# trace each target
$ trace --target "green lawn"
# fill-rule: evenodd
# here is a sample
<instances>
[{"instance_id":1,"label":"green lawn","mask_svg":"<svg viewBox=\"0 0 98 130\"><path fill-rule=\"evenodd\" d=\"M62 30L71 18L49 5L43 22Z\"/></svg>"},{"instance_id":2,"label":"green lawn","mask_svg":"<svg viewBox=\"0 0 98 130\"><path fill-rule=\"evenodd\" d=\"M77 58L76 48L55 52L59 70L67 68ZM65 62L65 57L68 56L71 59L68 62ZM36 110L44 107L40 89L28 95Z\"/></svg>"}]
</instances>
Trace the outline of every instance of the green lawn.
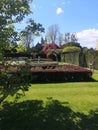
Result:
<instances>
[{"instance_id":1,"label":"green lawn","mask_svg":"<svg viewBox=\"0 0 98 130\"><path fill-rule=\"evenodd\" d=\"M25 93L25 96L21 97L18 102L11 103L5 102L1 108L0 113L0 130L66 130L97 130L98 128L98 72L95 72L93 76L97 81L95 82L76 82L52 84L32 84L29 91ZM13 97L8 97L7 101L9 101L13 100ZM50 99L57 99L50 101L46 102L48 97L49 100ZM68 107L62 105L61 102L66 104ZM93 110L92 113L88 111Z\"/></svg>"},{"instance_id":2,"label":"green lawn","mask_svg":"<svg viewBox=\"0 0 98 130\"><path fill-rule=\"evenodd\" d=\"M94 109L98 108L98 77L98 72L96 72L93 74L93 78L97 80L96 82L71 82L67 83L47 84L32 84L32 85L29 90L29 91L24 94L26 95L22 97L18 100L20 101L29 100L35 100L35 99L39 100L43 100L44 102L48 99L46 98L51 98L59 100L59 101L67 103L67 105L71 107L74 111L78 111L86 113L87 112L91 110L96 110ZM7 98L10 100L13 98L11 97Z\"/></svg>"}]
</instances>

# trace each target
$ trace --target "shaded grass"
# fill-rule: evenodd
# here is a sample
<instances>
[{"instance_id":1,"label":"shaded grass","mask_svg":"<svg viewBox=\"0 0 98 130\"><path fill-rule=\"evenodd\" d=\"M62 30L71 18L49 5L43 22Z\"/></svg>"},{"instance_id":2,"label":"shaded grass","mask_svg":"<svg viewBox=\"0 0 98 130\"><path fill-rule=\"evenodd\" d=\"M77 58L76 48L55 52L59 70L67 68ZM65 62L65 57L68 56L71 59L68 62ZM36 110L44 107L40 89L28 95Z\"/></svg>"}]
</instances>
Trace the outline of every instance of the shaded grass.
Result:
<instances>
[{"instance_id":1,"label":"shaded grass","mask_svg":"<svg viewBox=\"0 0 98 130\"><path fill-rule=\"evenodd\" d=\"M98 74L96 71L93 76L93 78L97 81L95 82L77 82L50 84L32 84L28 92L25 93L25 96L21 97L17 103L13 103L7 102L4 103L1 110L0 111L0 130L33 130L31 129L38 130L97 130L98 128L98 81ZM6 101L10 101L14 98L10 97ZM51 99L53 98L54 100Z\"/></svg>"},{"instance_id":2,"label":"shaded grass","mask_svg":"<svg viewBox=\"0 0 98 130\"><path fill-rule=\"evenodd\" d=\"M94 110L98 108L98 77L98 71L95 71L94 75L93 73L93 78L97 81L95 82L77 82L63 83L41 84L32 84L29 90L24 94L26 95L22 97L19 99L19 103L20 102L27 100L44 100L42 101L46 102L47 98L52 98L58 100L62 102L64 102L68 103L67 105L73 109L75 111L83 112L86 113L91 110ZM9 101L13 99L14 98L10 97L6 100L10 100Z\"/></svg>"},{"instance_id":3,"label":"shaded grass","mask_svg":"<svg viewBox=\"0 0 98 130\"><path fill-rule=\"evenodd\" d=\"M70 108L71 107L65 106L60 102L57 100L51 100L51 99L46 102L46 105L44 105L42 100L27 100L22 102L16 103L6 103L3 105L3 109L0 110L0 130L97 130L98 128L98 110L94 111L90 111L87 116L83 113L75 112Z\"/></svg>"}]
</instances>

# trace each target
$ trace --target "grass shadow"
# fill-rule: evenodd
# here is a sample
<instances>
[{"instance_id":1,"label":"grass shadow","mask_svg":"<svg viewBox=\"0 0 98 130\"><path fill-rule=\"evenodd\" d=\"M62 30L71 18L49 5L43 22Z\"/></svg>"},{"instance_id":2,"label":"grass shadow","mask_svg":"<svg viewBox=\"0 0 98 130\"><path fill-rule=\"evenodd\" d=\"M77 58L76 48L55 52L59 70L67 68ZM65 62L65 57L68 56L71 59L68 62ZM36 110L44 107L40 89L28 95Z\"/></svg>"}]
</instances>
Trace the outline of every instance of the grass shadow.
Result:
<instances>
[{"instance_id":1,"label":"grass shadow","mask_svg":"<svg viewBox=\"0 0 98 130\"><path fill-rule=\"evenodd\" d=\"M18 103L4 103L2 107L2 109L0 109L0 130L97 130L98 128L98 110L94 111L89 111L91 112L87 115L83 114L84 113L75 112L65 104L63 104L57 100L49 99L48 99L46 104L44 105L42 100L30 100Z\"/></svg>"}]
</instances>

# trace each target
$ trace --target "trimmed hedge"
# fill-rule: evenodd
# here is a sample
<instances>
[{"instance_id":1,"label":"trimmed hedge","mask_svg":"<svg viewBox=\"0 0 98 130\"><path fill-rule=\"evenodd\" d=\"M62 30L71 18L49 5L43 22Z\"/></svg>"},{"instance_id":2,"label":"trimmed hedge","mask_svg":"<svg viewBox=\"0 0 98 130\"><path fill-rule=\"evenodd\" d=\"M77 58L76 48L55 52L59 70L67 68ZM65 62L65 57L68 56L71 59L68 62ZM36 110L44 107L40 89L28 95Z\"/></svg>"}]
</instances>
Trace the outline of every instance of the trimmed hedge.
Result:
<instances>
[{"instance_id":1,"label":"trimmed hedge","mask_svg":"<svg viewBox=\"0 0 98 130\"><path fill-rule=\"evenodd\" d=\"M21 53L4 53L4 57L10 57L12 58L15 57L13 58L18 57L32 57L33 59L33 54L27 53L23 53L19 52Z\"/></svg>"},{"instance_id":2,"label":"trimmed hedge","mask_svg":"<svg viewBox=\"0 0 98 130\"><path fill-rule=\"evenodd\" d=\"M47 71L41 72L43 71L37 72L38 71L32 73L32 77L36 77L35 78L31 80L34 82L60 82L64 81L62 82L75 81L73 82L78 81L90 81L91 79L91 77L92 73L86 72L71 72L57 71Z\"/></svg>"},{"instance_id":3,"label":"trimmed hedge","mask_svg":"<svg viewBox=\"0 0 98 130\"><path fill-rule=\"evenodd\" d=\"M64 65L52 64L35 64L37 65L30 66L30 73L29 77L32 82L54 82L69 81L87 81L91 80L92 73L93 72L89 70L81 67L80 66L70 65L71 64L67 65L69 64ZM14 65L16 66L10 66L9 71L9 73L13 74L18 72L19 74L19 69L18 71L19 67L20 67L20 68L24 66L19 65L21 66ZM3 72L4 72L6 66L0 66L0 71Z\"/></svg>"}]
</instances>

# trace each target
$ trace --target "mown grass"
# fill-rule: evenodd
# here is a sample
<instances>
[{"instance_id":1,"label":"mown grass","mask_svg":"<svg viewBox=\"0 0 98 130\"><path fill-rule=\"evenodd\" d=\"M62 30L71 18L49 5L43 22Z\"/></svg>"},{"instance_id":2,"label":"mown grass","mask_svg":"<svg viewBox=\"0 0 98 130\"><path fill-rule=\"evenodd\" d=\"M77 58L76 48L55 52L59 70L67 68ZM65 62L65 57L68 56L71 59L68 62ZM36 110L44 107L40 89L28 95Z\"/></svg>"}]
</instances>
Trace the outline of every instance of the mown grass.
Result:
<instances>
[{"instance_id":1,"label":"mown grass","mask_svg":"<svg viewBox=\"0 0 98 130\"><path fill-rule=\"evenodd\" d=\"M52 98L60 101L65 103L75 111L83 112L86 113L90 111L90 110L94 110L98 108L98 71L94 71L96 72L93 74L93 78L97 81L93 82L73 82L59 83L43 84L32 84L29 90L25 94L25 96L21 97L19 100L19 102L27 100L43 100L45 103L47 99ZM9 101L13 99L14 98L10 97L6 100L10 100Z\"/></svg>"}]
</instances>

